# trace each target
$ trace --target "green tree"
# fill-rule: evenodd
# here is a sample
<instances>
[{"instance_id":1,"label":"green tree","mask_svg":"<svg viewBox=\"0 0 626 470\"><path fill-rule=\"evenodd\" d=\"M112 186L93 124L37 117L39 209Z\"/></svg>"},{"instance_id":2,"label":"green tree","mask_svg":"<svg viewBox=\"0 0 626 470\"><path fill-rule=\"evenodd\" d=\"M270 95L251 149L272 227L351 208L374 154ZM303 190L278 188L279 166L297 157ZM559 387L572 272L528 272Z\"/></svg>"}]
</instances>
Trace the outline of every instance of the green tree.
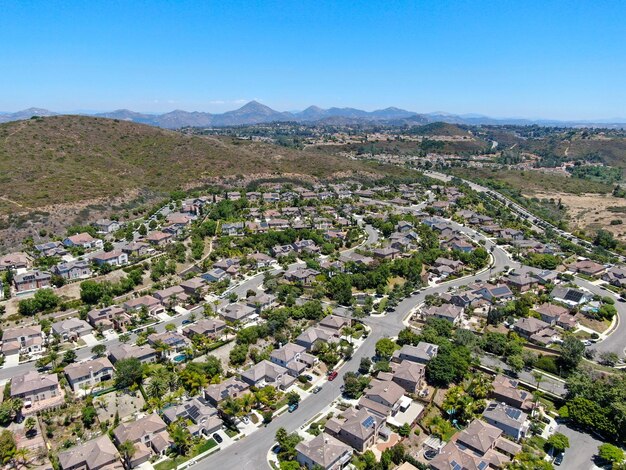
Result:
<instances>
[{"instance_id":1,"label":"green tree","mask_svg":"<svg viewBox=\"0 0 626 470\"><path fill-rule=\"evenodd\" d=\"M387 338L383 338L378 340L375 347L376 355L384 359L390 360L393 354L396 349L396 345L391 339Z\"/></svg>"},{"instance_id":2,"label":"green tree","mask_svg":"<svg viewBox=\"0 0 626 470\"><path fill-rule=\"evenodd\" d=\"M561 433L557 432L549 437L546 441L546 450L552 449L556 453L561 453L565 451L570 446L568 437Z\"/></svg>"},{"instance_id":3,"label":"green tree","mask_svg":"<svg viewBox=\"0 0 626 470\"><path fill-rule=\"evenodd\" d=\"M356 373L352 372L346 372L343 377L344 383L344 393L348 398L353 399L359 398L369 383L370 379L366 376L360 376Z\"/></svg>"},{"instance_id":4,"label":"green tree","mask_svg":"<svg viewBox=\"0 0 626 470\"><path fill-rule=\"evenodd\" d=\"M83 423L86 428L90 428L94 423L96 419L97 413L96 409L91 405L87 405L82 409L82 413L81 418Z\"/></svg>"},{"instance_id":5,"label":"green tree","mask_svg":"<svg viewBox=\"0 0 626 470\"><path fill-rule=\"evenodd\" d=\"M287 397L288 403L289 406L296 405L300 402L301 397L300 396L297 392L293 391L294 392L289 392L286 397Z\"/></svg>"},{"instance_id":6,"label":"green tree","mask_svg":"<svg viewBox=\"0 0 626 470\"><path fill-rule=\"evenodd\" d=\"M98 344L93 347L92 346L91 353L94 354L97 358L103 357L106 355L106 351L107 351L106 345L102 344Z\"/></svg>"},{"instance_id":7,"label":"green tree","mask_svg":"<svg viewBox=\"0 0 626 470\"><path fill-rule=\"evenodd\" d=\"M117 388L122 389L128 388L134 385L140 385L143 380L143 368L141 362L136 358L128 358L126 359L122 359L116 362L115 366L116 370L115 379L115 384Z\"/></svg>"},{"instance_id":8,"label":"green tree","mask_svg":"<svg viewBox=\"0 0 626 470\"><path fill-rule=\"evenodd\" d=\"M614 445L607 443L598 446L598 455L603 461L611 463L616 463L618 464L624 461L625 456L624 451L620 448Z\"/></svg>"},{"instance_id":9,"label":"green tree","mask_svg":"<svg viewBox=\"0 0 626 470\"><path fill-rule=\"evenodd\" d=\"M327 292L330 298L334 300L341 305L350 305L352 301L352 284L349 276L345 274L337 274L331 278L327 284Z\"/></svg>"},{"instance_id":10,"label":"green tree","mask_svg":"<svg viewBox=\"0 0 626 470\"><path fill-rule=\"evenodd\" d=\"M6 429L0 432L0 459L4 465L9 463L15 454L17 448L15 439L13 433Z\"/></svg>"},{"instance_id":11,"label":"green tree","mask_svg":"<svg viewBox=\"0 0 626 470\"><path fill-rule=\"evenodd\" d=\"M561 346L561 350L560 359L561 363L566 370L571 370L575 369L582 359L585 348L582 342L575 337L571 335L565 338L563 343Z\"/></svg>"},{"instance_id":12,"label":"green tree","mask_svg":"<svg viewBox=\"0 0 626 470\"><path fill-rule=\"evenodd\" d=\"M130 441L125 441L119 445L119 449L120 455L125 464L126 468L131 468L130 464L132 459L135 454L136 450L135 445Z\"/></svg>"}]
</instances>

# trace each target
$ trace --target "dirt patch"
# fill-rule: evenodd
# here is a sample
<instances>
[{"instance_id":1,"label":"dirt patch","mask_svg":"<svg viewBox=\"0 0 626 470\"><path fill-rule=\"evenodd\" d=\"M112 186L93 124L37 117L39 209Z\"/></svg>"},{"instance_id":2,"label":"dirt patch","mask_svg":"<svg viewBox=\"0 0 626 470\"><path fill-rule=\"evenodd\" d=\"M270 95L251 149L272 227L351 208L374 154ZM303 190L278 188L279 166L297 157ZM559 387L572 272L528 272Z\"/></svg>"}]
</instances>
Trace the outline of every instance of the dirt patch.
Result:
<instances>
[{"instance_id":1,"label":"dirt patch","mask_svg":"<svg viewBox=\"0 0 626 470\"><path fill-rule=\"evenodd\" d=\"M615 197L611 195L594 194L588 193L578 195L574 194L560 193L533 193L525 196L559 200L566 206L569 218L568 222L571 228L577 228L589 232L594 232L599 229L605 229L611 231L615 237L626 242L626 199ZM611 225L611 221L623 220L622 224Z\"/></svg>"}]
</instances>

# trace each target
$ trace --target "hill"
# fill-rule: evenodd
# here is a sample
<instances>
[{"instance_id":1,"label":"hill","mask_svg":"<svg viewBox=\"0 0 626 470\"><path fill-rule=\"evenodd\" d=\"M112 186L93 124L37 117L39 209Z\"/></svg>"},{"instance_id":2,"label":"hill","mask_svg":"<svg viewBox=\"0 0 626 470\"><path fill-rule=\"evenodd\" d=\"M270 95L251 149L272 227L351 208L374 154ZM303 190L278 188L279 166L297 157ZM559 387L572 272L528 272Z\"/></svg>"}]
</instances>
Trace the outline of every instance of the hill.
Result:
<instances>
[{"instance_id":1,"label":"hill","mask_svg":"<svg viewBox=\"0 0 626 470\"><path fill-rule=\"evenodd\" d=\"M130 192L140 190L167 192L179 187L192 187L211 181L214 177L260 174L268 175L299 174L323 178L339 172L366 172L382 174L380 168L330 155L324 155L313 151L305 152L255 142L189 135L125 121L81 116L55 116L8 123L0 125L0 196L15 203L16 207L30 208L104 198L123 197ZM398 173L392 166L384 170Z\"/></svg>"}]
</instances>

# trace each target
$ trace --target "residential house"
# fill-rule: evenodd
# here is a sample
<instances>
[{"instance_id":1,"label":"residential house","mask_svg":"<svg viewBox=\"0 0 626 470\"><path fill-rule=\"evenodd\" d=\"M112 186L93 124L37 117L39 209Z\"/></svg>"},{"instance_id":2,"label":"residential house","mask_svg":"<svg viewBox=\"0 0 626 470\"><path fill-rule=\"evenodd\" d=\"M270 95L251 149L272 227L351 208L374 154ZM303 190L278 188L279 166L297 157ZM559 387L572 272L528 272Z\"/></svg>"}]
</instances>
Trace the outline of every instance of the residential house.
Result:
<instances>
[{"instance_id":1,"label":"residential house","mask_svg":"<svg viewBox=\"0 0 626 470\"><path fill-rule=\"evenodd\" d=\"M202 277L198 276L187 280L180 283L180 286L183 290L186 295L192 297L192 300L198 300L204 295L207 285L207 281Z\"/></svg>"},{"instance_id":2,"label":"residential house","mask_svg":"<svg viewBox=\"0 0 626 470\"><path fill-rule=\"evenodd\" d=\"M279 348L271 352L270 357L271 362L287 369L288 373L293 376L296 377L302 374L306 369L314 365L319 361L316 357L306 352L306 348L300 345L296 344L290 342Z\"/></svg>"},{"instance_id":3,"label":"residential house","mask_svg":"<svg viewBox=\"0 0 626 470\"><path fill-rule=\"evenodd\" d=\"M374 263L374 259L372 257L366 256L352 251L348 253L342 253L340 256L340 260L345 263L353 263L357 265L369 266Z\"/></svg>"},{"instance_id":4,"label":"residential house","mask_svg":"<svg viewBox=\"0 0 626 470\"><path fill-rule=\"evenodd\" d=\"M275 301L275 296L271 294L261 293L257 293L257 294L246 298L246 305L254 308L259 313L264 310L272 307Z\"/></svg>"},{"instance_id":5,"label":"residential house","mask_svg":"<svg viewBox=\"0 0 626 470\"><path fill-rule=\"evenodd\" d=\"M570 271L588 276L599 276L606 271L606 267L603 265L598 263L591 260L586 259L584 260L580 260L574 263L567 265L567 267Z\"/></svg>"},{"instance_id":6,"label":"residential house","mask_svg":"<svg viewBox=\"0 0 626 470\"><path fill-rule=\"evenodd\" d=\"M25 269L31 266L31 260L29 256L25 253L21 252L16 252L14 253L10 253L0 257L0 271L8 270L12 270Z\"/></svg>"},{"instance_id":7,"label":"residential house","mask_svg":"<svg viewBox=\"0 0 626 470\"><path fill-rule=\"evenodd\" d=\"M369 387L359 401L358 405L359 409L364 408L373 413L385 418L395 414L403 405L402 400L405 390L395 382L383 381L375 379L370 382Z\"/></svg>"},{"instance_id":8,"label":"residential house","mask_svg":"<svg viewBox=\"0 0 626 470\"><path fill-rule=\"evenodd\" d=\"M95 222L92 225L96 228L97 232L103 234L107 234L112 233L117 231L121 228L121 224L117 221L112 220L108 219L100 219Z\"/></svg>"},{"instance_id":9,"label":"residential house","mask_svg":"<svg viewBox=\"0 0 626 470\"><path fill-rule=\"evenodd\" d=\"M533 394L525 390L519 389L519 381L502 375L497 375L492 383L492 387L491 397L499 402L503 402L511 406L526 411L533 409Z\"/></svg>"},{"instance_id":10,"label":"residential house","mask_svg":"<svg viewBox=\"0 0 626 470\"><path fill-rule=\"evenodd\" d=\"M300 283L306 286L310 285L314 282L316 277L321 273L313 269L307 268L303 268L299 267L292 271L287 272L284 276L284 279L290 282Z\"/></svg>"},{"instance_id":11,"label":"residential house","mask_svg":"<svg viewBox=\"0 0 626 470\"><path fill-rule=\"evenodd\" d=\"M375 258L386 260L391 260L395 259L400 256L401 252L397 249L392 247L383 247L385 248L380 248L372 250L372 253Z\"/></svg>"},{"instance_id":12,"label":"residential house","mask_svg":"<svg viewBox=\"0 0 626 470\"><path fill-rule=\"evenodd\" d=\"M458 237L454 237L444 244L450 249L467 253L471 252L476 248L472 244L467 241L463 239Z\"/></svg>"},{"instance_id":13,"label":"residential house","mask_svg":"<svg viewBox=\"0 0 626 470\"><path fill-rule=\"evenodd\" d=\"M226 328L226 323L219 319L202 319L183 328L182 332L186 337L191 338L196 335L204 336L213 339L219 338Z\"/></svg>"},{"instance_id":14,"label":"residential house","mask_svg":"<svg viewBox=\"0 0 626 470\"><path fill-rule=\"evenodd\" d=\"M66 249L62 242L56 241L44 243L43 244L35 245L35 249L39 256L46 257L58 256L59 257L64 256L68 253Z\"/></svg>"},{"instance_id":15,"label":"residential house","mask_svg":"<svg viewBox=\"0 0 626 470\"><path fill-rule=\"evenodd\" d=\"M400 350L396 350L393 355L392 361L400 363L406 360L407 361L423 364L427 364L431 360L437 355L439 346L437 345L425 342L419 342L417 346L408 345L408 344L402 346Z\"/></svg>"},{"instance_id":16,"label":"residential house","mask_svg":"<svg viewBox=\"0 0 626 470\"><path fill-rule=\"evenodd\" d=\"M320 328L316 326L312 326L308 328L297 337L295 342L300 345L306 348L307 351L311 351L320 342L331 343L339 342L340 336L336 331L324 328Z\"/></svg>"},{"instance_id":17,"label":"residential house","mask_svg":"<svg viewBox=\"0 0 626 470\"><path fill-rule=\"evenodd\" d=\"M521 336L528 339L534 334L550 326L549 324L539 319L532 317L525 318L520 318L515 322L514 326L514 330Z\"/></svg>"},{"instance_id":18,"label":"residential house","mask_svg":"<svg viewBox=\"0 0 626 470\"><path fill-rule=\"evenodd\" d=\"M507 435L517 441L526 437L528 433L530 425L527 414L520 410L504 403L492 401L487 404L483 414L483 419L488 423L503 431Z\"/></svg>"},{"instance_id":19,"label":"residential house","mask_svg":"<svg viewBox=\"0 0 626 470\"><path fill-rule=\"evenodd\" d=\"M103 252L96 254L91 258L96 264L101 265L107 264L110 266L120 266L124 265L128 263L128 254L122 251L118 250L114 250L109 252Z\"/></svg>"},{"instance_id":20,"label":"residential house","mask_svg":"<svg viewBox=\"0 0 626 470\"><path fill-rule=\"evenodd\" d=\"M250 321L258 315L255 308L239 303L233 303L227 305L220 314L220 316L224 321L232 323L240 322L241 323L246 323Z\"/></svg>"},{"instance_id":21,"label":"residential house","mask_svg":"<svg viewBox=\"0 0 626 470\"><path fill-rule=\"evenodd\" d=\"M316 245L314 241L309 239L305 239L303 240L298 240L292 244L293 249L298 253L306 252L309 253L316 254L320 252L320 248Z\"/></svg>"},{"instance_id":22,"label":"residential house","mask_svg":"<svg viewBox=\"0 0 626 470\"><path fill-rule=\"evenodd\" d=\"M331 470L339 470L347 467L350 463L353 453L351 448L330 435L322 433L308 441L299 442L295 447L296 453L296 461L302 466L310 470L316 469Z\"/></svg>"},{"instance_id":23,"label":"residential house","mask_svg":"<svg viewBox=\"0 0 626 470\"><path fill-rule=\"evenodd\" d=\"M492 302L502 302L510 300L514 297L514 294L506 284L500 284L496 285L490 284L485 284L479 287L473 292L486 300Z\"/></svg>"},{"instance_id":24,"label":"residential house","mask_svg":"<svg viewBox=\"0 0 626 470\"><path fill-rule=\"evenodd\" d=\"M452 304L444 304L440 306L433 306L427 307L422 310L422 314L424 318L432 317L437 318L444 319L456 325L462 320L463 308Z\"/></svg>"},{"instance_id":25,"label":"residential house","mask_svg":"<svg viewBox=\"0 0 626 470\"><path fill-rule=\"evenodd\" d=\"M156 351L150 346L146 345L140 346L123 343L110 348L108 357L114 365L119 360L133 358L137 358L142 363L152 363L156 362L158 355Z\"/></svg>"},{"instance_id":26,"label":"residential house","mask_svg":"<svg viewBox=\"0 0 626 470\"><path fill-rule=\"evenodd\" d=\"M551 291L550 295L553 299L557 301L573 307L575 306L579 306L590 301L592 297L592 295L577 289L561 286L557 286Z\"/></svg>"},{"instance_id":27,"label":"residential house","mask_svg":"<svg viewBox=\"0 0 626 470\"><path fill-rule=\"evenodd\" d=\"M162 247L172 242L174 238L174 234L161 231L154 231L150 233L144 238L150 245Z\"/></svg>"},{"instance_id":28,"label":"residential house","mask_svg":"<svg viewBox=\"0 0 626 470\"><path fill-rule=\"evenodd\" d=\"M481 470L491 468L504 468L511 460L513 456L521 451L521 446L503 437L501 430L485 422L478 420L474 420L462 431L458 433L442 448L440 452L429 464L431 468L436 470L467 469L476 469Z\"/></svg>"},{"instance_id":29,"label":"residential house","mask_svg":"<svg viewBox=\"0 0 626 470\"><path fill-rule=\"evenodd\" d=\"M233 236L239 236L244 234L244 222L235 222L233 223L223 223L221 226L221 231L222 235Z\"/></svg>"},{"instance_id":30,"label":"residential house","mask_svg":"<svg viewBox=\"0 0 626 470\"><path fill-rule=\"evenodd\" d=\"M131 299L123 303L123 307L126 312L131 313L135 312L139 312L143 310L147 311L147 314L151 316L156 316L160 314L165 313L165 309L161 303L158 299L150 295L145 295L140 297Z\"/></svg>"},{"instance_id":31,"label":"residential house","mask_svg":"<svg viewBox=\"0 0 626 470\"><path fill-rule=\"evenodd\" d=\"M37 270L36 270L14 275L13 282L14 286L17 293L29 292L37 289L50 287L51 283L51 277L50 273Z\"/></svg>"},{"instance_id":32,"label":"residential house","mask_svg":"<svg viewBox=\"0 0 626 470\"><path fill-rule=\"evenodd\" d=\"M177 305L185 302L188 298L188 296L183 288L179 285L175 285L167 288L156 291L152 294L154 298L158 299L163 306L167 308L172 308Z\"/></svg>"},{"instance_id":33,"label":"residential house","mask_svg":"<svg viewBox=\"0 0 626 470\"><path fill-rule=\"evenodd\" d=\"M166 424L160 416L156 413L152 413L132 422L123 423L117 426L112 432L113 438L118 447L125 442L129 441L135 445L135 452L130 462L132 469L147 461L153 455L165 455L165 452L172 446L173 442L168 433Z\"/></svg>"},{"instance_id":34,"label":"residential house","mask_svg":"<svg viewBox=\"0 0 626 470\"><path fill-rule=\"evenodd\" d=\"M509 287L517 289L520 292L525 292L530 290L534 288L538 285L539 281L530 271L524 271L520 272L514 272L507 275L504 279L504 281Z\"/></svg>"},{"instance_id":35,"label":"residential house","mask_svg":"<svg viewBox=\"0 0 626 470\"><path fill-rule=\"evenodd\" d=\"M276 258L280 258L284 256L288 256L290 253L295 252L294 247L291 245L277 245L273 247L272 247L271 251L272 255Z\"/></svg>"},{"instance_id":36,"label":"residential house","mask_svg":"<svg viewBox=\"0 0 626 470\"><path fill-rule=\"evenodd\" d=\"M192 422L192 425L186 425L192 436L198 436L203 435L207 437L220 430L223 425L223 421L218 415L218 410L207 402L204 398L198 397L193 397L173 406L165 409L162 414L164 420L168 425L175 422L180 419Z\"/></svg>"},{"instance_id":37,"label":"residential house","mask_svg":"<svg viewBox=\"0 0 626 470\"><path fill-rule=\"evenodd\" d=\"M119 453L107 434L77 445L66 450L58 454L58 462L60 470L122 470L123 466L119 458Z\"/></svg>"},{"instance_id":38,"label":"residential house","mask_svg":"<svg viewBox=\"0 0 626 470\"><path fill-rule=\"evenodd\" d=\"M131 322L130 316L126 313L124 309L115 305L113 306L106 307L99 309L94 309L88 312L87 317L89 323L95 328L102 330L108 330L113 328L122 329Z\"/></svg>"},{"instance_id":39,"label":"residential house","mask_svg":"<svg viewBox=\"0 0 626 470\"><path fill-rule=\"evenodd\" d=\"M5 356L21 354L35 354L40 353L43 349L43 337L42 330L40 325L31 325L28 326L9 328L5 330L2 335L2 352Z\"/></svg>"},{"instance_id":40,"label":"residential house","mask_svg":"<svg viewBox=\"0 0 626 470\"><path fill-rule=\"evenodd\" d=\"M337 315L332 314L323 318L318 324L319 327L340 332L346 327L351 327L351 319Z\"/></svg>"},{"instance_id":41,"label":"residential house","mask_svg":"<svg viewBox=\"0 0 626 470\"><path fill-rule=\"evenodd\" d=\"M149 244L141 242L130 242L121 246L121 251L126 254L130 258L140 258L148 255L153 250Z\"/></svg>"},{"instance_id":42,"label":"residential house","mask_svg":"<svg viewBox=\"0 0 626 470\"><path fill-rule=\"evenodd\" d=\"M425 366L408 360L405 360L400 363L392 363L391 365L392 371L389 378L394 382L401 386L407 393L416 394L423 388L425 377ZM379 379L381 379L379 374Z\"/></svg>"},{"instance_id":43,"label":"residential house","mask_svg":"<svg viewBox=\"0 0 626 470\"><path fill-rule=\"evenodd\" d=\"M64 372L70 386L76 394L83 390L88 390L92 391L98 389L101 383L112 379L114 371L112 363L106 358L97 358L83 362L70 364L64 368Z\"/></svg>"},{"instance_id":44,"label":"residential house","mask_svg":"<svg viewBox=\"0 0 626 470\"><path fill-rule=\"evenodd\" d=\"M216 268L211 270L206 273L200 275L201 278L208 282L218 282L229 278L229 276L224 270L219 268Z\"/></svg>"},{"instance_id":45,"label":"residential house","mask_svg":"<svg viewBox=\"0 0 626 470\"><path fill-rule=\"evenodd\" d=\"M85 249L103 249L104 244L102 240L97 238L92 237L89 233L84 232L82 233L73 235L66 238L62 242L65 246L70 247L81 247Z\"/></svg>"},{"instance_id":46,"label":"residential house","mask_svg":"<svg viewBox=\"0 0 626 470\"><path fill-rule=\"evenodd\" d=\"M556 325L568 330L576 328L577 322L574 317L570 315L569 310L559 305L549 303L545 303L533 309L541 316L541 320L553 326Z\"/></svg>"},{"instance_id":47,"label":"residential house","mask_svg":"<svg viewBox=\"0 0 626 470\"><path fill-rule=\"evenodd\" d=\"M281 390L285 390L295 382L295 377L289 374L289 371L284 367L272 362L263 359L262 361L253 366L241 374L241 379L251 386L259 388L269 385Z\"/></svg>"},{"instance_id":48,"label":"residential house","mask_svg":"<svg viewBox=\"0 0 626 470\"><path fill-rule=\"evenodd\" d=\"M78 260L75 261L60 263L52 267L51 272L57 275L68 281L88 278L92 276L92 271L89 262L85 260Z\"/></svg>"},{"instance_id":49,"label":"residential house","mask_svg":"<svg viewBox=\"0 0 626 470\"><path fill-rule=\"evenodd\" d=\"M53 333L60 336L63 341L75 341L87 335L92 333L93 329L91 325L85 321L78 318L70 318L58 321L52 324L51 328Z\"/></svg>"},{"instance_id":50,"label":"residential house","mask_svg":"<svg viewBox=\"0 0 626 470\"><path fill-rule=\"evenodd\" d=\"M271 266L275 259L263 253L255 253L247 257L255 263L257 268L263 268Z\"/></svg>"},{"instance_id":51,"label":"residential house","mask_svg":"<svg viewBox=\"0 0 626 470\"><path fill-rule=\"evenodd\" d=\"M190 339L175 331L165 331L160 333L154 333L148 336L148 342L153 348L157 349L162 348L161 356L171 359L178 355L191 345Z\"/></svg>"},{"instance_id":52,"label":"residential house","mask_svg":"<svg viewBox=\"0 0 626 470\"><path fill-rule=\"evenodd\" d=\"M326 423L325 428L325 432L351 447L358 452L362 453L375 444L380 430L384 423L384 419L365 409L348 408L339 415L331 418Z\"/></svg>"},{"instance_id":53,"label":"residential house","mask_svg":"<svg viewBox=\"0 0 626 470\"><path fill-rule=\"evenodd\" d=\"M607 282L614 286L619 287L626 287L626 268L619 266L613 266L606 271L602 276L602 280Z\"/></svg>"},{"instance_id":54,"label":"residential house","mask_svg":"<svg viewBox=\"0 0 626 470\"><path fill-rule=\"evenodd\" d=\"M11 378L10 393L11 398L18 398L22 400L23 404L22 414L26 415L36 413L48 409L58 407L64 403L64 396L56 374L44 374L34 371L27 372L15 375Z\"/></svg>"},{"instance_id":55,"label":"residential house","mask_svg":"<svg viewBox=\"0 0 626 470\"><path fill-rule=\"evenodd\" d=\"M212 384L204 389L204 398L214 406L218 406L223 401L228 398L235 399L246 393L249 389L249 385L238 377L231 377L218 384Z\"/></svg>"}]
</instances>

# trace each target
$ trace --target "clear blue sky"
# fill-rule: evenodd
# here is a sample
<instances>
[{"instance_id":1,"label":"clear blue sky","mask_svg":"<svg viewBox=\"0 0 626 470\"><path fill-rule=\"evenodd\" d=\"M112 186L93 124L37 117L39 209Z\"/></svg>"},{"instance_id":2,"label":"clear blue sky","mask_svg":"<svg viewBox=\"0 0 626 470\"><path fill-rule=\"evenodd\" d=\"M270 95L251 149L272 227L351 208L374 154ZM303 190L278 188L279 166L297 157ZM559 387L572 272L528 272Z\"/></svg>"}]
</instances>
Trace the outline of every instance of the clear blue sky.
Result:
<instances>
[{"instance_id":1,"label":"clear blue sky","mask_svg":"<svg viewBox=\"0 0 626 470\"><path fill-rule=\"evenodd\" d=\"M131 109L150 113L180 109L219 112L239 107L245 101L256 99L278 110L297 110L312 104L323 106L352 106L369 110L394 105L419 112L481 113L493 116L588 119L626 117L626 1L577 0L413 1L251 1L158 1L0 0L0 111L14 111L35 105L59 111Z\"/></svg>"}]
</instances>

